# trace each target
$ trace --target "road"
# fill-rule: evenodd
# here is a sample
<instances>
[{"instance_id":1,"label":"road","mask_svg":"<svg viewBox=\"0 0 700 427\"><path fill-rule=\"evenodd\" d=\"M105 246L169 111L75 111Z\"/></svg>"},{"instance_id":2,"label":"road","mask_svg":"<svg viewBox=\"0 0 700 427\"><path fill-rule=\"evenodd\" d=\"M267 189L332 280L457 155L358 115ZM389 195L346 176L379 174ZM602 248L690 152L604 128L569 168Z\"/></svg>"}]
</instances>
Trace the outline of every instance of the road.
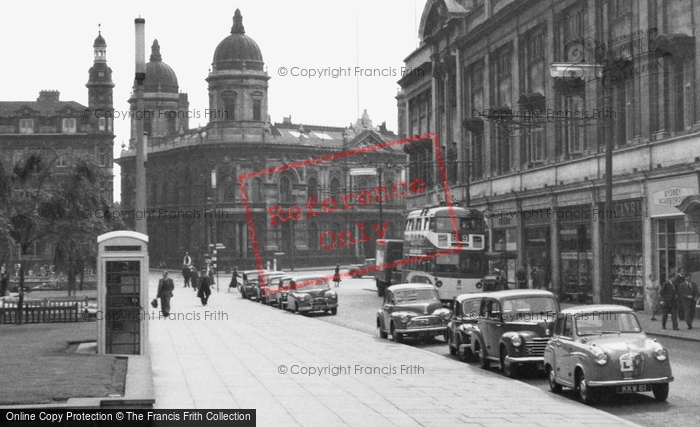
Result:
<instances>
[{"instance_id":1,"label":"road","mask_svg":"<svg viewBox=\"0 0 700 427\"><path fill-rule=\"evenodd\" d=\"M672 384L668 402L656 402L651 394L613 395L597 404L597 408L644 426L659 427L700 425L700 411L696 402L700 402L700 387L696 381L700 376L700 365L697 354L700 350L700 343L666 338L658 339L669 351L675 380ZM360 279L345 279L337 289L339 296L339 307L337 316L323 315L313 315L318 320L377 336L376 323L376 312L381 306L381 300L376 293L373 280L366 276ZM457 365L458 361L456 357L450 355L446 344L441 337L428 342L414 342L407 344L456 360L455 369L480 369L477 363ZM526 373L519 380L544 390L549 390L545 374L535 371ZM565 389L562 394L574 400L574 397L570 390ZM322 273L332 274L332 271Z\"/></svg>"}]
</instances>

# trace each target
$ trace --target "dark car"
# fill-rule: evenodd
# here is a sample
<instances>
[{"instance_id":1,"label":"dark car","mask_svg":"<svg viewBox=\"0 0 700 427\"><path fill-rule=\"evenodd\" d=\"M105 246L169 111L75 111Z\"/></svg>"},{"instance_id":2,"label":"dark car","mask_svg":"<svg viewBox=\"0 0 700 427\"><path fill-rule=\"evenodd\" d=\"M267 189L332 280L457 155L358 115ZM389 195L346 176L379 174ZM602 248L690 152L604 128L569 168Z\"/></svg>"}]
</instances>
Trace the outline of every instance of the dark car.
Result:
<instances>
[{"instance_id":1,"label":"dark car","mask_svg":"<svg viewBox=\"0 0 700 427\"><path fill-rule=\"evenodd\" d=\"M255 285L259 279L258 277L261 272L261 270L254 270L241 271L242 283L239 289L241 294L242 298L249 299L256 298L257 296ZM268 270L262 270L263 274L264 272L268 272Z\"/></svg>"},{"instance_id":2,"label":"dark car","mask_svg":"<svg viewBox=\"0 0 700 427\"><path fill-rule=\"evenodd\" d=\"M290 283L290 288L287 294L287 309L298 313L300 312L305 313L322 311L327 313L329 312L334 315L337 314L338 304L338 296L336 292L330 289L330 284L328 277L320 276L301 276L293 279Z\"/></svg>"},{"instance_id":3,"label":"dark car","mask_svg":"<svg viewBox=\"0 0 700 427\"><path fill-rule=\"evenodd\" d=\"M375 265L375 258L369 258L364 260L364 264L354 264L349 266L349 275L353 278L361 278L363 275L359 273L359 272Z\"/></svg>"},{"instance_id":4,"label":"dark car","mask_svg":"<svg viewBox=\"0 0 700 427\"><path fill-rule=\"evenodd\" d=\"M287 274L280 271L266 271L261 276L259 275L256 281L253 282L254 289L254 293L253 295L259 303L265 304L269 304L270 298L270 292L268 291L270 282L274 277L279 277Z\"/></svg>"},{"instance_id":5,"label":"dark car","mask_svg":"<svg viewBox=\"0 0 700 427\"><path fill-rule=\"evenodd\" d=\"M376 322L380 337L386 339L390 333L395 342L402 342L404 337L421 338L431 338L437 336L443 336L447 342L447 324L451 317L451 311L443 307L436 287L428 284L411 283L394 285L387 288L384 293L384 300L382 308L378 311Z\"/></svg>"},{"instance_id":6,"label":"dark car","mask_svg":"<svg viewBox=\"0 0 700 427\"><path fill-rule=\"evenodd\" d=\"M481 366L486 369L490 367L492 361L498 362L505 376L513 377L517 375L519 366L534 365L539 369L544 369L544 352L552 333L554 322L560 310L559 304L554 294L541 290L510 290L494 292L484 295L480 305L477 324L478 328L471 332L472 352L479 356Z\"/></svg>"},{"instance_id":7,"label":"dark car","mask_svg":"<svg viewBox=\"0 0 700 427\"><path fill-rule=\"evenodd\" d=\"M669 384L673 379L668 352L657 340L647 337L643 331L633 310L627 307L615 305L594 305L574 307L563 310L557 318L553 331L553 336L546 349L544 360L549 379L550 389L556 393L560 392L563 386L573 388L580 399L587 404L594 402L599 391L606 388L619 394L646 392L652 392L657 401L665 401L669 393Z\"/></svg>"},{"instance_id":8,"label":"dark car","mask_svg":"<svg viewBox=\"0 0 700 427\"><path fill-rule=\"evenodd\" d=\"M267 287L266 298L266 302L270 305L274 305L279 308L283 308L283 305L286 304L286 295L290 287L290 284L293 279L292 276L285 274L270 277Z\"/></svg>"},{"instance_id":9,"label":"dark car","mask_svg":"<svg viewBox=\"0 0 700 427\"><path fill-rule=\"evenodd\" d=\"M453 302L453 315L447 327L448 335L448 342L449 350L451 355L457 355L461 361L466 362L473 358L471 347L471 336L473 331L478 328L477 324L480 307L484 294L480 293L478 294L464 294L455 298Z\"/></svg>"}]
</instances>

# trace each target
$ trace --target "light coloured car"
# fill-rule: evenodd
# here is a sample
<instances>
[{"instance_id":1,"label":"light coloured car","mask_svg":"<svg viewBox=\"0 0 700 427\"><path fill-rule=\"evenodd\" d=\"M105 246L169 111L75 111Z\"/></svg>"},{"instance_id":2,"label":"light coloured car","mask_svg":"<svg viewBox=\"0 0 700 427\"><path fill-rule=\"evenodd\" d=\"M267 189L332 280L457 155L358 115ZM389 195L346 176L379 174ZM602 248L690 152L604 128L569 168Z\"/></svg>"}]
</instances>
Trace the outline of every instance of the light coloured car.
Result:
<instances>
[{"instance_id":1,"label":"light coloured car","mask_svg":"<svg viewBox=\"0 0 700 427\"><path fill-rule=\"evenodd\" d=\"M432 338L436 336L442 336L447 342L447 324L452 315L451 311L443 307L436 287L429 284L410 283L391 286L385 289L383 307L378 311L376 322L380 337L386 339L390 333L395 342L402 342L405 337L418 338Z\"/></svg>"},{"instance_id":2,"label":"light coloured car","mask_svg":"<svg viewBox=\"0 0 700 427\"><path fill-rule=\"evenodd\" d=\"M651 392L658 401L665 401L669 393L669 384L673 379L668 352L658 340L646 337L633 310L627 307L616 305L591 305L573 307L563 310L557 318L553 335L546 348L544 359L550 387L553 392L559 393L563 386L574 389L580 400L587 404L594 402L600 391L605 388L620 394Z\"/></svg>"}]
</instances>

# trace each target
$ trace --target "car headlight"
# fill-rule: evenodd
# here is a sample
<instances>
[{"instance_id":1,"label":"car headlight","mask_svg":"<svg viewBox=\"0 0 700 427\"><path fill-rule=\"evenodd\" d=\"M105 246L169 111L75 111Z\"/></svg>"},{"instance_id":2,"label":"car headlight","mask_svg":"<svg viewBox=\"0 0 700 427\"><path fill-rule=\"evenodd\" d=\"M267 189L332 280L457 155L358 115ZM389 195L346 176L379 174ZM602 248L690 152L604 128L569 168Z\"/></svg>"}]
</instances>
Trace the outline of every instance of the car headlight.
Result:
<instances>
[{"instance_id":1,"label":"car headlight","mask_svg":"<svg viewBox=\"0 0 700 427\"><path fill-rule=\"evenodd\" d=\"M515 335L517 336L512 337L511 342L514 347L520 347L522 344L522 339L519 335Z\"/></svg>"},{"instance_id":2,"label":"car headlight","mask_svg":"<svg viewBox=\"0 0 700 427\"><path fill-rule=\"evenodd\" d=\"M409 322L410 321L410 317L407 315L405 314L400 317L401 322L405 324Z\"/></svg>"},{"instance_id":3,"label":"car headlight","mask_svg":"<svg viewBox=\"0 0 700 427\"><path fill-rule=\"evenodd\" d=\"M609 358L607 354L607 353L601 350L596 354L595 359L595 363L601 366L607 364Z\"/></svg>"},{"instance_id":4,"label":"car headlight","mask_svg":"<svg viewBox=\"0 0 700 427\"><path fill-rule=\"evenodd\" d=\"M337 293L334 291L327 291L325 295L330 298L334 299L337 298Z\"/></svg>"},{"instance_id":5,"label":"car headlight","mask_svg":"<svg viewBox=\"0 0 700 427\"><path fill-rule=\"evenodd\" d=\"M448 309L443 308L439 308L433 312L433 315L441 317L444 320L449 320L451 317L452 312Z\"/></svg>"},{"instance_id":6,"label":"car headlight","mask_svg":"<svg viewBox=\"0 0 700 427\"><path fill-rule=\"evenodd\" d=\"M666 350L666 349L662 348L662 347L655 350L655 358L660 361L664 361L668 359L668 354Z\"/></svg>"},{"instance_id":7,"label":"car headlight","mask_svg":"<svg viewBox=\"0 0 700 427\"><path fill-rule=\"evenodd\" d=\"M307 294L303 294L301 298L302 301L306 301L311 299L311 295Z\"/></svg>"}]
</instances>

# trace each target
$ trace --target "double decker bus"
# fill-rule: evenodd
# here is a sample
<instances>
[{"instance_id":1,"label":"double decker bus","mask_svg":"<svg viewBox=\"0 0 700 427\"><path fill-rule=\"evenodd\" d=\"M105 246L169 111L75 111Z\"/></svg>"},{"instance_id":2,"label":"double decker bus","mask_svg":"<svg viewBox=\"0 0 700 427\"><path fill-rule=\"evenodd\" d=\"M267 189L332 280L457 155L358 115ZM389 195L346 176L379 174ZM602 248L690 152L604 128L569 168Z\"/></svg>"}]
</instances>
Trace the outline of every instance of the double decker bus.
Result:
<instances>
[{"instance_id":1,"label":"double decker bus","mask_svg":"<svg viewBox=\"0 0 700 427\"><path fill-rule=\"evenodd\" d=\"M403 258L405 263L401 268L401 283L428 283L437 286L442 302L448 302L458 295L483 291L483 280L490 266L486 255L488 245L485 232L485 223L482 213L475 209L457 206L440 206L414 210L408 213L404 231L404 249Z\"/></svg>"}]
</instances>

